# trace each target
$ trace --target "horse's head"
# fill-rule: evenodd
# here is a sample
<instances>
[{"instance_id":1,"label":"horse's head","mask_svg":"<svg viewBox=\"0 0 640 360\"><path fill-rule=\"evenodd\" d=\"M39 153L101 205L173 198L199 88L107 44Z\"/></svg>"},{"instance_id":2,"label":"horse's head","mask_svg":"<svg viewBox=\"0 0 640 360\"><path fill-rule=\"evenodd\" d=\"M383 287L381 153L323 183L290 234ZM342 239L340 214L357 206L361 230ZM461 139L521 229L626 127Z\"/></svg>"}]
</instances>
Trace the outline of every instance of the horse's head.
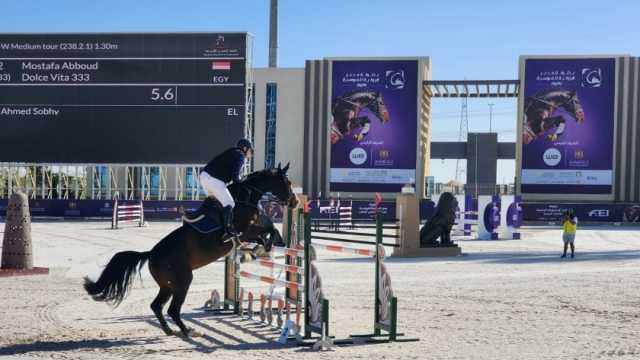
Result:
<instances>
[{"instance_id":1,"label":"horse's head","mask_svg":"<svg viewBox=\"0 0 640 360\"><path fill-rule=\"evenodd\" d=\"M575 90L573 90L568 93L568 98L565 103L562 104L562 107L568 112L572 114L578 123L582 123L584 121L585 117L584 111L582 107L579 99L577 94Z\"/></svg>"},{"instance_id":2,"label":"horse's head","mask_svg":"<svg viewBox=\"0 0 640 360\"><path fill-rule=\"evenodd\" d=\"M276 197L281 203L293 207L297 206L298 202L297 198L293 192L291 183L287 175L289 164L287 164L283 169L279 163L277 168L263 170L250 175L248 176L246 181L252 186L264 193L270 193Z\"/></svg>"},{"instance_id":3,"label":"horse's head","mask_svg":"<svg viewBox=\"0 0 640 360\"><path fill-rule=\"evenodd\" d=\"M292 184L288 177L287 173L290 165L289 162L283 169L279 162L277 167L271 170L277 179L275 182L275 192L271 191L277 198L288 206L292 208L298 206L298 200L293 192L292 188Z\"/></svg>"},{"instance_id":4,"label":"horse's head","mask_svg":"<svg viewBox=\"0 0 640 360\"><path fill-rule=\"evenodd\" d=\"M372 112L384 123L389 122L390 118L389 113L385 104L383 100L382 94L380 92L376 92L371 102L366 107Z\"/></svg>"}]
</instances>

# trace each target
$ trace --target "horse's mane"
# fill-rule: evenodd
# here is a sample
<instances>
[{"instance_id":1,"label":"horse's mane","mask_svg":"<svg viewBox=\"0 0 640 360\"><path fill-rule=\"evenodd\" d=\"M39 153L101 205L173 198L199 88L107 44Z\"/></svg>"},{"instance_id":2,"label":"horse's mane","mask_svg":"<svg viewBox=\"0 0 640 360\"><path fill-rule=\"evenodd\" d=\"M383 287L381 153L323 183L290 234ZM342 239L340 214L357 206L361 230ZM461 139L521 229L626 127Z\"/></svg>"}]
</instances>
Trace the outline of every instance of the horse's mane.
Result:
<instances>
[{"instance_id":1,"label":"horse's mane","mask_svg":"<svg viewBox=\"0 0 640 360\"><path fill-rule=\"evenodd\" d=\"M273 172L274 169L265 169L253 172L248 175L238 183L233 183L228 186L228 189L235 198L242 187L244 183L251 186L255 186L268 179L276 176L277 172Z\"/></svg>"},{"instance_id":2,"label":"horse's mane","mask_svg":"<svg viewBox=\"0 0 640 360\"><path fill-rule=\"evenodd\" d=\"M275 169L265 169L257 171L256 171L246 176L242 181L243 183L245 182L258 180L262 180L277 175L277 172L274 172Z\"/></svg>"}]
</instances>

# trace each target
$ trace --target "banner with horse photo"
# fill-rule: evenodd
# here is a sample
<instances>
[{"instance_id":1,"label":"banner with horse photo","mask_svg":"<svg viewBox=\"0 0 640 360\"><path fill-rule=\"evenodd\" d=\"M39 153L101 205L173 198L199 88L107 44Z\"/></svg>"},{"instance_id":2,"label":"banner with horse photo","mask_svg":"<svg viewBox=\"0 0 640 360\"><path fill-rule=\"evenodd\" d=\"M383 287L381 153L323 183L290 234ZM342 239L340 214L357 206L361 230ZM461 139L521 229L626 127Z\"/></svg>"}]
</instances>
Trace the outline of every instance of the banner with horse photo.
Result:
<instances>
[{"instance_id":1,"label":"banner with horse photo","mask_svg":"<svg viewBox=\"0 0 640 360\"><path fill-rule=\"evenodd\" d=\"M528 58L524 64L524 104L522 124L521 193L551 194L555 193L572 194L608 194L612 192L613 162L615 75L615 58L582 58L560 59Z\"/></svg>"},{"instance_id":2,"label":"banner with horse photo","mask_svg":"<svg viewBox=\"0 0 640 360\"><path fill-rule=\"evenodd\" d=\"M416 176L417 108L418 86L418 60L333 60L332 65L332 80L330 126L330 147L331 151L330 164L330 191L359 192L400 192L403 185L415 182Z\"/></svg>"}]
</instances>

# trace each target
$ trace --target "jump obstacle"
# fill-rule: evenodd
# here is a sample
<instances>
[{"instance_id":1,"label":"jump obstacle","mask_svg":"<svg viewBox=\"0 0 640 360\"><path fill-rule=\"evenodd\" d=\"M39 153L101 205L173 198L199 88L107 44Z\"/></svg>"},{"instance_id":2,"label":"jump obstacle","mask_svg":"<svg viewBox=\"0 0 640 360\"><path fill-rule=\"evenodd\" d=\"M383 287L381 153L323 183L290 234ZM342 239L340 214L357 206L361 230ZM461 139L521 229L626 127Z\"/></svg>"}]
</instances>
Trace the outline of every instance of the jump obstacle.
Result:
<instances>
[{"instance_id":1,"label":"jump obstacle","mask_svg":"<svg viewBox=\"0 0 640 360\"><path fill-rule=\"evenodd\" d=\"M397 235L383 234L384 226L380 215L376 215L375 226L370 221L368 228L375 228L375 234L322 229L322 225L315 221L316 231L312 230L313 221L309 214L299 209L295 217L292 209L287 209L285 233L287 247L274 247L274 251L285 255L285 264L278 263L273 260L256 260L254 264L271 269L280 269L286 273L286 281L242 270L237 259L237 248L225 261L225 288L224 300L220 302L224 311L251 318L256 314L253 309L254 295L249 293L247 311L243 306L244 292L240 285L240 278L253 279L264 283L286 287L285 299L278 299L278 306L275 310L272 306L273 297L260 296L261 310L260 319L271 324L273 312L277 314L279 328L283 323L281 318L284 308L287 324L295 307L297 340L311 339L314 334L320 335L320 340L313 345L317 348L329 348L334 344L342 344L364 342L416 341L418 339L397 339L404 334L397 333L397 299L393 294L390 277L384 262L385 252L382 240L384 235L392 237ZM329 334L329 300L325 298L322 288L322 280L314 262L316 249L375 258L375 297L373 334L351 335L349 339L333 340ZM374 245L374 249L357 248L313 242L312 240L353 241L337 237L319 236L313 233L341 235L375 236L375 242L356 241L368 245ZM304 311L304 338L301 337L300 313ZM387 333L384 339L380 339L383 330ZM303 284L301 275L305 276ZM269 306L264 305L268 300Z\"/></svg>"},{"instance_id":2,"label":"jump obstacle","mask_svg":"<svg viewBox=\"0 0 640 360\"><path fill-rule=\"evenodd\" d=\"M118 203L118 199L115 199L113 204L112 223L112 229L118 229L118 225L129 224L135 224L140 227L144 227L144 209L142 201L137 204L129 204L123 205Z\"/></svg>"},{"instance_id":3,"label":"jump obstacle","mask_svg":"<svg viewBox=\"0 0 640 360\"><path fill-rule=\"evenodd\" d=\"M296 320L294 330L299 333L302 307L302 298L304 269L302 265L304 254L302 246L291 247L295 233L295 227L292 232L290 226L285 228L285 243L288 247L274 247L273 252L278 252L284 254L284 263L278 262L274 258L254 260L251 264L272 270L270 276L247 271L241 269L240 256L241 249L234 248L225 259L224 296L222 300L216 291L212 292L212 297L204 306L211 311L222 313L231 313L244 316L252 320L257 314L263 322L272 325L274 316L280 329L285 322L289 322L291 316L294 312ZM268 294L263 293L256 296L251 291L247 292L240 285L242 278L255 280L262 283L271 285ZM274 291L277 286L285 288L284 296L274 296ZM254 311L254 302L260 299L260 311ZM285 280L275 274L276 269L285 274ZM287 210L289 225L291 222L291 209ZM245 311L244 300L246 292L248 303ZM273 306L273 301L277 301L277 307Z\"/></svg>"}]
</instances>

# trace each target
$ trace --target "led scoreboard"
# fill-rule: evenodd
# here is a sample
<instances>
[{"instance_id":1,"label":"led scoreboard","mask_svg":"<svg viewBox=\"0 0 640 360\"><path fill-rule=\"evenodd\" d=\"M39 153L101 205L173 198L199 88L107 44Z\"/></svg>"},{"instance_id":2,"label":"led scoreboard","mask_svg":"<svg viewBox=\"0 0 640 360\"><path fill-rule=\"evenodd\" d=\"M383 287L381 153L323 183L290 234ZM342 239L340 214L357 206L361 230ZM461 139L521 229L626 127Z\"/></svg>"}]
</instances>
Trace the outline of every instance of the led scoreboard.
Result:
<instances>
[{"instance_id":1,"label":"led scoreboard","mask_svg":"<svg viewBox=\"0 0 640 360\"><path fill-rule=\"evenodd\" d=\"M98 34L0 34L0 162L101 163L155 163L160 164L203 163L245 134L247 45L247 33L185 33L115 34L102 33Z\"/></svg>"}]
</instances>

